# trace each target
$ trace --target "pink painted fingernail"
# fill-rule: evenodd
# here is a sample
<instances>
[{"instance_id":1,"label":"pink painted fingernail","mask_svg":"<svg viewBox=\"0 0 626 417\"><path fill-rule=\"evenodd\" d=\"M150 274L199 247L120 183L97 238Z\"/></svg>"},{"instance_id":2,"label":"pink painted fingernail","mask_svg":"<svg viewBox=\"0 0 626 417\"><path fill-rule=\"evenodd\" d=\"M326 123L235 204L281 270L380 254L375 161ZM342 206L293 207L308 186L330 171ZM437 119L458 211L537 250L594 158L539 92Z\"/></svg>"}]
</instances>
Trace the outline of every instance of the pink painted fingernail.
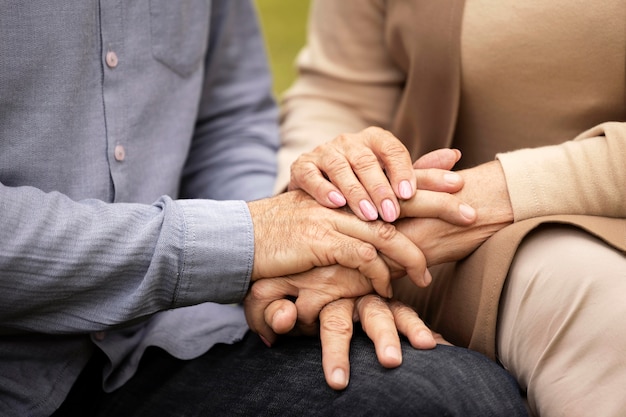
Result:
<instances>
[{"instance_id":1,"label":"pink painted fingernail","mask_svg":"<svg viewBox=\"0 0 626 417\"><path fill-rule=\"evenodd\" d=\"M375 207L367 200L363 200L359 203L359 207L362 213L366 219L371 220L376 220L378 217L378 213Z\"/></svg>"},{"instance_id":2,"label":"pink painted fingernail","mask_svg":"<svg viewBox=\"0 0 626 417\"><path fill-rule=\"evenodd\" d=\"M400 197L404 199L410 199L413 195L413 188L410 183L409 181L405 180L399 184L399 189Z\"/></svg>"},{"instance_id":3,"label":"pink painted fingernail","mask_svg":"<svg viewBox=\"0 0 626 417\"><path fill-rule=\"evenodd\" d=\"M392 222L396 220L397 218L397 214L396 209L394 204L391 200L387 199L382 202L381 206L383 214L383 220L387 221L388 222Z\"/></svg>"},{"instance_id":4,"label":"pink painted fingernail","mask_svg":"<svg viewBox=\"0 0 626 417\"><path fill-rule=\"evenodd\" d=\"M342 207L346 204L346 200L345 197L338 192L336 191L331 191L328 195L329 200L338 207Z\"/></svg>"}]
</instances>

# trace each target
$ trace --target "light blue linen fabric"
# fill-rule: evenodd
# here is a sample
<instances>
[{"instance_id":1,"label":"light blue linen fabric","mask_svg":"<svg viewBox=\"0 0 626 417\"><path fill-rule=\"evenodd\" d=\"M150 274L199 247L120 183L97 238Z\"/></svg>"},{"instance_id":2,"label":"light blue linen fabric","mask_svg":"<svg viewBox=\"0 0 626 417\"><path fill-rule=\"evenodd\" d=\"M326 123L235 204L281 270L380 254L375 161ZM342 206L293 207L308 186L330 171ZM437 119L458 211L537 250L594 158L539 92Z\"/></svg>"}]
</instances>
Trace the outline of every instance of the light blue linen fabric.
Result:
<instances>
[{"instance_id":1,"label":"light blue linen fabric","mask_svg":"<svg viewBox=\"0 0 626 417\"><path fill-rule=\"evenodd\" d=\"M216 343L237 341L247 329L240 307L205 303L238 303L247 291L252 266L254 245L251 218L244 201L269 196L273 187L278 143L277 116L263 44L251 0L121 0L79 1L20 0L0 3L0 266L0 415L47 416L58 407L97 343L111 359L105 386L111 390L130 378L144 349L148 344L159 345L182 359L197 356Z\"/></svg>"}]
</instances>

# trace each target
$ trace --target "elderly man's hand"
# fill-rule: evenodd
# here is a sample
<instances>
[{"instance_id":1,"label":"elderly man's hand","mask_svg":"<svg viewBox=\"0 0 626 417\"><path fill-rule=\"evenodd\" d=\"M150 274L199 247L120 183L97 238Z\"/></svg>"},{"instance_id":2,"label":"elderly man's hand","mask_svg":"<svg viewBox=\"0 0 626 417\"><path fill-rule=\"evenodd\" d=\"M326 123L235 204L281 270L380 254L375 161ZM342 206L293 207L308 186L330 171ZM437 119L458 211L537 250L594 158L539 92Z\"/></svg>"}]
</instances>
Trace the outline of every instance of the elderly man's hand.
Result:
<instances>
[{"instance_id":1,"label":"elderly man's hand","mask_svg":"<svg viewBox=\"0 0 626 417\"><path fill-rule=\"evenodd\" d=\"M396 300L387 300L375 295L371 294L355 299L342 299L331 303L324 308L320 315L320 335L322 347L322 364L326 380L330 387L337 390L346 388L349 381L349 350L353 329L353 322L360 321L363 328L368 336L374 343L378 360L383 367L390 368L400 366L402 362L402 357L399 334L406 336L412 346L417 349L433 349L437 343L450 344L437 333L432 332L424 323L413 309Z\"/></svg>"},{"instance_id":2,"label":"elderly man's hand","mask_svg":"<svg viewBox=\"0 0 626 417\"><path fill-rule=\"evenodd\" d=\"M277 334L296 334L319 335L322 345L322 364L326 380L330 387L337 390L343 389L348 385L350 369L349 360L349 350L353 329L353 322L360 322L366 333L374 343L378 359L381 365L390 368L399 366L402 361L399 334L406 336L413 347L419 349L431 349L438 343L448 344L440 335L429 330L413 309L395 300L388 300L373 294L357 297L342 298L323 304L332 298L316 292L312 294L317 300L311 304L309 299L306 303L300 296L293 301L281 297L280 294L302 281L291 278L265 280L254 284L245 302L246 315L251 329L259 333L266 344L271 345L275 340ZM342 281L341 277L347 278L344 274L359 274L353 270L340 270L334 267L317 269L306 273L312 281L320 279L331 288ZM356 286L351 289L354 294L367 290L368 280L362 279L362 286ZM304 288L302 293L306 294L311 288ZM318 272L314 277L310 272ZM352 277L351 282L359 281ZM291 293L296 296L297 290Z\"/></svg>"},{"instance_id":3,"label":"elderly man's hand","mask_svg":"<svg viewBox=\"0 0 626 417\"><path fill-rule=\"evenodd\" d=\"M417 285L425 286L430 282L426 270L426 262L418 247L406 237L397 231L394 225L382 221L364 222L345 210L324 208L302 191L292 191L270 198L248 203L254 227L254 257L252 280L275 277L307 271L315 267L338 264L350 268L357 269L365 276L370 279L376 292L387 297L391 296L390 273L388 265L381 255L385 255L389 261L400 266Z\"/></svg>"},{"instance_id":4,"label":"elderly man's hand","mask_svg":"<svg viewBox=\"0 0 626 417\"><path fill-rule=\"evenodd\" d=\"M318 318L325 305L342 298L352 298L368 294L373 292L371 281L363 276L358 270L336 266L317 268L301 273L282 277L259 280L253 283L244 302L244 307L246 318L251 329L258 334L269 344L273 344L278 334L289 333L298 322L298 332L310 335L317 334L318 330ZM285 298L296 300L294 304Z\"/></svg>"}]
</instances>

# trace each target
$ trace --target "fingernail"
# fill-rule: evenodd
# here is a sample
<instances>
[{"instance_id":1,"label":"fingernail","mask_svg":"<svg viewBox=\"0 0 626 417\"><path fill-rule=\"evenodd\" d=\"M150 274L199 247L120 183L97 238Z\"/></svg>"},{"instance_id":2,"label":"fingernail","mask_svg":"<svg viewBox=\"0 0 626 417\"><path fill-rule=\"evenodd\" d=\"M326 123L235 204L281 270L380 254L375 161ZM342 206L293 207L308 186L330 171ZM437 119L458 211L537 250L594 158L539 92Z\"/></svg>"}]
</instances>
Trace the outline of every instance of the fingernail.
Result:
<instances>
[{"instance_id":1,"label":"fingernail","mask_svg":"<svg viewBox=\"0 0 626 417\"><path fill-rule=\"evenodd\" d=\"M444 175L444 181L451 185L458 185L461 180L461 176L458 174L453 172L449 172L445 174Z\"/></svg>"},{"instance_id":2,"label":"fingernail","mask_svg":"<svg viewBox=\"0 0 626 417\"><path fill-rule=\"evenodd\" d=\"M413 195L413 188L410 183L409 181L405 180L399 184L399 189L400 197L404 199L410 199Z\"/></svg>"},{"instance_id":3,"label":"fingernail","mask_svg":"<svg viewBox=\"0 0 626 417\"><path fill-rule=\"evenodd\" d=\"M337 368L332 372L331 376L331 380L335 386L347 387L348 381L346 374L343 369Z\"/></svg>"},{"instance_id":4,"label":"fingernail","mask_svg":"<svg viewBox=\"0 0 626 417\"><path fill-rule=\"evenodd\" d=\"M346 202L346 201L345 197L338 192L336 191L331 191L328 195L329 200L334 204L339 207L345 206Z\"/></svg>"},{"instance_id":5,"label":"fingernail","mask_svg":"<svg viewBox=\"0 0 626 417\"><path fill-rule=\"evenodd\" d=\"M476 216L476 211L470 206L466 204L462 204L459 206L459 210L462 216L469 220L474 220Z\"/></svg>"},{"instance_id":6,"label":"fingernail","mask_svg":"<svg viewBox=\"0 0 626 417\"><path fill-rule=\"evenodd\" d=\"M428 286L432 281L432 276L427 268L426 271L424 275L424 286Z\"/></svg>"},{"instance_id":7,"label":"fingernail","mask_svg":"<svg viewBox=\"0 0 626 417\"><path fill-rule=\"evenodd\" d=\"M388 222L392 222L396 220L397 218L397 214L396 209L394 204L391 200L387 199L382 202L381 206L383 214L383 220L387 221Z\"/></svg>"},{"instance_id":8,"label":"fingernail","mask_svg":"<svg viewBox=\"0 0 626 417\"><path fill-rule=\"evenodd\" d=\"M272 324L277 321L284 312L284 310L280 309L276 311L272 317Z\"/></svg>"},{"instance_id":9,"label":"fingernail","mask_svg":"<svg viewBox=\"0 0 626 417\"><path fill-rule=\"evenodd\" d=\"M386 347L384 352L387 357L395 360L399 362L401 361L401 354L398 348L394 346L389 346L387 347Z\"/></svg>"},{"instance_id":10,"label":"fingernail","mask_svg":"<svg viewBox=\"0 0 626 417\"><path fill-rule=\"evenodd\" d=\"M359 207L362 213L366 219L371 220L376 220L378 217L378 213L375 207L367 200L363 200L359 203Z\"/></svg>"},{"instance_id":11,"label":"fingernail","mask_svg":"<svg viewBox=\"0 0 626 417\"><path fill-rule=\"evenodd\" d=\"M259 336L262 341L267 347L271 347L271 343L262 335L259 334Z\"/></svg>"}]
</instances>

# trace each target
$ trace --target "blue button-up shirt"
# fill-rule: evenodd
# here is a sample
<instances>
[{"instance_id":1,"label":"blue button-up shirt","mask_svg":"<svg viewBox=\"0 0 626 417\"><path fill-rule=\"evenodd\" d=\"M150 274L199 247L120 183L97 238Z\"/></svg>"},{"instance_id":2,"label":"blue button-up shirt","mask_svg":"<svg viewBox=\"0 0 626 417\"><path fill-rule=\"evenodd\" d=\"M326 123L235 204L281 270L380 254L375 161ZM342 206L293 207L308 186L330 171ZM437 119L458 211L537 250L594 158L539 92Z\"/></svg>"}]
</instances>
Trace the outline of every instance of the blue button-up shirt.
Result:
<instances>
[{"instance_id":1,"label":"blue button-up shirt","mask_svg":"<svg viewBox=\"0 0 626 417\"><path fill-rule=\"evenodd\" d=\"M208 303L238 303L247 291L253 259L253 228L245 201L270 195L275 177L275 153L278 146L277 118L263 46L251 0L129 0L71 1L19 0L0 4L0 270L0 415L47 416L61 403L97 343L111 359L105 373L105 388L114 389L130 378L144 348L154 343L181 358L197 357L215 343L236 340L245 332L245 321L239 308Z\"/></svg>"}]
</instances>

